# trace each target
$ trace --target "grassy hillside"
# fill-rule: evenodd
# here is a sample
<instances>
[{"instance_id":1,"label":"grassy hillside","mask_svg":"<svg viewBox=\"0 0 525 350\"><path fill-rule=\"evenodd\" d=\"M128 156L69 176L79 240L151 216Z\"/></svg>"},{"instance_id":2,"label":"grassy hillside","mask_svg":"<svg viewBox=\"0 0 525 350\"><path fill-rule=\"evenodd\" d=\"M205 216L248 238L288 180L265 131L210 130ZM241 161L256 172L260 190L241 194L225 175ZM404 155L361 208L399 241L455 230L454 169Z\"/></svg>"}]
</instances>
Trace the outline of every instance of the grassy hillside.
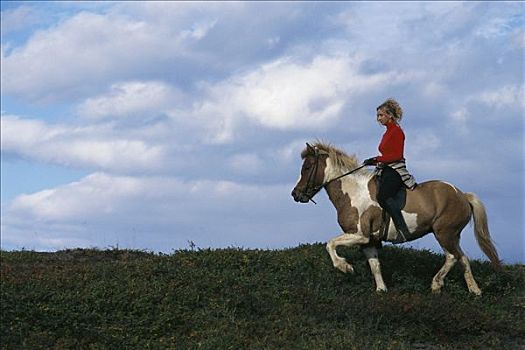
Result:
<instances>
[{"instance_id":1,"label":"grassy hillside","mask_svg":"<svg viewBox=\"0 0 525 350\"><path fill-rule=\"evenodd\" d=\"M128 250L70 250L53 253L21 252L1 252L1 349L352 349L525 349L525 265L505 266L504 272L496 273L488 263L476 261L472 263L473 272L484 293L482 297L474 297L468 293L459 265L452 270L441 295L431 295L430 281L444 261L444 257L430 252L390 247L381 250L383 273L390 292L376 295L371 274L365 259L357 249L340 250L341 254L354 262L355 275L346 275L334 269L323 245L316 244L278 251L229 249L219 250L177 251L167 256Z\"/></svg>"}]
</instances>

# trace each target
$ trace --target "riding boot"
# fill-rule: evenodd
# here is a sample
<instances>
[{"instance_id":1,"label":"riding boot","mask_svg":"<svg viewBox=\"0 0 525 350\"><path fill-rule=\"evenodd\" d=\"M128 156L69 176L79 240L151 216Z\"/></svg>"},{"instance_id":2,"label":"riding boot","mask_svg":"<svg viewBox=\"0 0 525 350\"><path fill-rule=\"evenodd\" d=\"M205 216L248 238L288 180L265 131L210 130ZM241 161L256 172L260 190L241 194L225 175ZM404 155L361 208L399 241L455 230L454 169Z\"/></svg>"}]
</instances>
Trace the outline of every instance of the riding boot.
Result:
<instances>
[{"instance_id":1,"label":"riding boot","mask_svg":"<svg viewBox=\"0 0 525 350\"><path fill-rule=\"evenodd\" d=\"M396 240L392 241L392 243L402 243L406 242L410 234L409 230L399 207L395 200L393 198L389 198L385 200L385 208L390 215L398 232L398 236Z\"/></svg>"}]
</instances>

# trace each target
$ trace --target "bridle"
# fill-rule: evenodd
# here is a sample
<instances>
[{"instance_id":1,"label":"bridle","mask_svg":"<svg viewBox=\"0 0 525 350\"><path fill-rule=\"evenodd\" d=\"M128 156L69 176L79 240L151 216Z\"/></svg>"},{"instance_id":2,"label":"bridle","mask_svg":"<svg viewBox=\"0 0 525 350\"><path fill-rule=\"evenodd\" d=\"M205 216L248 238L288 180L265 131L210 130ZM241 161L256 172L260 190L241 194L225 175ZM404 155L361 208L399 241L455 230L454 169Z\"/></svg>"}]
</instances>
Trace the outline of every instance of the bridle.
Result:
<instances>
[{"instance_id":1,"label":"bridle","mask_svg":"<svg viewBox=\"0 0 525 350\"><path fill-rule=\"evenodd\" d=\"M316 172L318 171L320 155L328 153L321 153L317 147L313 147L307 144L307 146L314 150L315 160L315 164L308 176L307 184L301 192L301 195L308 197L308 201L318 204L312 199L321 189L325 187L329 184L333 182L351 174L367 166L364 164L354 169L325 182L320 185L315 186L314 184ZM312 195L307 194L311 191Z\"/></svg>"},{"instance_id":2,"label":"bridle","mask_svg":"<svg viewBox=\"0 0 525 350\"><path fill-rule=\"evenodd\" d=\"M319 148L313 148L314 150L315 159L315 163L314 167L310 171L306 185L302 191L301 194L307 196L308 198L309 196L308 201L312 201L314 204L318 204L313 200L313 198L322 187L316 186L314 185L315 177L317 173L319 165L319 159L321 154L318 149ZM313 191L311 196L307 194L312 190Z\"/></svg>"}]
</instances>

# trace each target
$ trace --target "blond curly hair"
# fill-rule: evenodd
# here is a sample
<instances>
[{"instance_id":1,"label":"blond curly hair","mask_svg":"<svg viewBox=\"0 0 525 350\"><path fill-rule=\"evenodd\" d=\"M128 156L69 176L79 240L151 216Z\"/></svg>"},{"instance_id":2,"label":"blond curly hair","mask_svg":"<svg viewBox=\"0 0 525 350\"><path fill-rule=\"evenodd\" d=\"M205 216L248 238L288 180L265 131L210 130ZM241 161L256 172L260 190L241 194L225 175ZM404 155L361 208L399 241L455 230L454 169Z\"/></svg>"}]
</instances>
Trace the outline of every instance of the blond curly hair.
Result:
<instances>
[{"instance_id":1,"label":"blond curly hair","mask_svg":"<svg viewBox=\"0 0 525 350\"><path fill-rule=\"evenodd\" d=\"M387 100L377 107L377 111L381 110L386 113L391 117L393 118L395 122L400 122L403 116L403 111L401 107L398 102L394 99L392 98L387 99Z\"/></svg>"}]
</instances>

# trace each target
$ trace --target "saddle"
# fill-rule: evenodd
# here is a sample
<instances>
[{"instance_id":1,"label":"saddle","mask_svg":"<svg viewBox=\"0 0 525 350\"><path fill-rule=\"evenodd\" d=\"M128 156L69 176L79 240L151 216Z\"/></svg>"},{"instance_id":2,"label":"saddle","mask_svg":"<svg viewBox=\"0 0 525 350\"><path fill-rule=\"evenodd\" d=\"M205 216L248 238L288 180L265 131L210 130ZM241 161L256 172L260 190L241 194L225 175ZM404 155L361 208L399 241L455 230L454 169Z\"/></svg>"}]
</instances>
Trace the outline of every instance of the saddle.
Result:
<instances>
[{"instance_id":1,"label":"saddle","mask_svg":"<svg viewBox=\"0 0 525 350\"><path fill-rule=\"evenodd\" d=\"M382 217L381 224L379 232L380 234L379 236L381 240L387 240L388 234L391 218L390 214L382 207ZM406 202L407 190L405 186L401 186L401 187L396 194L392 199L393 199L396 206L401 210L405 207Z\"/></svg>"}]
</instances>

